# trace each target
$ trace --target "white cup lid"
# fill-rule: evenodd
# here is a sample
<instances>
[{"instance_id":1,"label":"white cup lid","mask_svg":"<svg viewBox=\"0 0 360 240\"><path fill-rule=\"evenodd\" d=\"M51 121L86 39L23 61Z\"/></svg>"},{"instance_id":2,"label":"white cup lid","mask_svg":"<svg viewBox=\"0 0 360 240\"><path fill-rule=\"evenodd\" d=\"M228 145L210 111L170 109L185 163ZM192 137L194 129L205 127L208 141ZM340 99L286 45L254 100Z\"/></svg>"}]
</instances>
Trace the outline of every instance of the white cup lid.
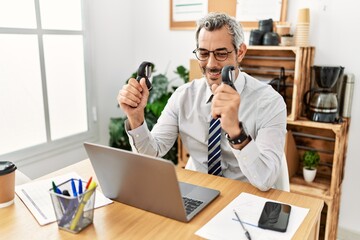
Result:
<instances>
[{"instance_id":1,"label":"white cup lid","mask_svg":"<svg viewBox=\"0 0 360 240\"><path fill-rule=\"evenodd\" d=\"M13 204L14 203L14 199L13 199L9 201L4 203L0 203L0 208L4 208L9 206Z\"/></svg>"}]
</instances>

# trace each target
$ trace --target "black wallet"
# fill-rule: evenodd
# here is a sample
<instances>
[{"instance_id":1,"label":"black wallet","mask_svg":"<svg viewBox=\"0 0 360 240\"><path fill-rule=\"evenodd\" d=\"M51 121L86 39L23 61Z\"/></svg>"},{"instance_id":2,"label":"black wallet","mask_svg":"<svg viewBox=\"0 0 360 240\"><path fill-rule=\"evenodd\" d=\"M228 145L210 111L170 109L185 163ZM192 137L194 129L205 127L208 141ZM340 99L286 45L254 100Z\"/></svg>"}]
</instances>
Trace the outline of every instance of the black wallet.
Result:
<instances>
[{"instance_id":1,"label":"black wallet","mask_svg":"<svg viewBox=\"0 0 360 240\"><path fill-rule=\"evenodd\" d=\"M291 210L291 206L286 204L271 202L267 201L265 204L259 220L258 225L260 228L272 230L282 232L286 232L287 227Z\"/></svg>"}]
</instances>

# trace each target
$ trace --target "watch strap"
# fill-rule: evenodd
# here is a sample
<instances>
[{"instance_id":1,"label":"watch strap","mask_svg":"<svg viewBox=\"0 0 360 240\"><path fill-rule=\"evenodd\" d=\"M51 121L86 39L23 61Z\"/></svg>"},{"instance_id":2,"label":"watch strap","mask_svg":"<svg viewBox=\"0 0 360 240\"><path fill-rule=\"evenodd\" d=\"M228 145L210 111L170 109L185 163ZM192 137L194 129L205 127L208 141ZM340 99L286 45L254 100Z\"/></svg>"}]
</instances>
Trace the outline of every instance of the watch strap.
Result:
<instances>
[{"instance_id":1,"label":"watch strap","mask_svg":"<svg viewBox=\"0 0 360 240\"><path fill-rule=\"evenodd\" d=\"M240 135L234 138L230 138L227 132L225 135L230 144L234 145L243 143L246 139L248 139L249 136L246 131L242 124L241 120L239 123L239 126L241 130Z\"/></svg>"}]
</instances>

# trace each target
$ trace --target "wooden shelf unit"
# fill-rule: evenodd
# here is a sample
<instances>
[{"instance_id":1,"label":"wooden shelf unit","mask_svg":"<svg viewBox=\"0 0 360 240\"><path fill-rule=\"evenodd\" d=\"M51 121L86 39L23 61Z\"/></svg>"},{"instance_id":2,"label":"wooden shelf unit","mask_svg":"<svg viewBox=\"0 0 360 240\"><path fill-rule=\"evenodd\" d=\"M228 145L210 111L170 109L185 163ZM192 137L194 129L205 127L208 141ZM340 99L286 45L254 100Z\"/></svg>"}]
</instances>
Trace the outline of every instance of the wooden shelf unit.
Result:
<instances>
[{"instance_id":1,"label":"wooden shelf unit","mask_svg":"<svg viewBox=\"0 0 360 240\"><path fill-rule=\"evenodd\" d=\"M344 172L344 168L347 144L347 139L349 120L346 118L342 124L321 123L304 120L288 121L287 127L292 133L294 137L299 157L300 159L305 150L315 150L319 152L320 156L320 162L314 182L308 183L304 181L302 174L302 167L301 160L296 174L290 178L290 188L292 192L314 197L324 200L326 207L323 212L321 224L320 239L336 239L341 192L341 188Z\"/></svg>"},{"instance_id":2,"label":"wooden shelf unit","mask_svg":"<svg viewBox=\"0 0 360 240\"><path fill-rule=\"evenodd\" d=\"M280 76L280 69L284 67L286 79L286 89L285 87L286 95L286 101L289 121L298 119L303 111L303 103L302 101L304 93L310 88L310 67L313 63L315 48L313 47L302 47L292 46L288 47L272 46L249 46L246 54L240 65L241 69L245 72L259 79L259 80L264 79L264 81L269 81Z\"/></svg>"},{"instance_id":3,"label":"wooden shelf unit","mask_svg":"<svg viewBox=\"0 0 360 240\"><path fill-rule=\"evenodd\" d=\"M290 177L290 191L300 194L310 196L324 200L325 206L322 213L319 239L325 239L327 240L336 239L341 191L341 186L343 178L347 146L349 119L345 119L343 123L339 124L323 123L310 121L305 118L302 100L305 93L310 87L311 67L313 63L315 47L299 47L293 46L289 47L269 46L249 46L246 55L241 63L241 70L259 79L271 79L279 77L281 67L285 67L286 83L286 101L288 112L287 123L287 128L291 131L295 141L297 154L300 160L304 151L308 149L314 149L319 151L321 160L317 175L313 183L309 183L305 182L302 175L302 165L300 161L295 174ZM179 162L178 167L185 167L189 155L179 139L178 144ZM202 77L196 60L190 60L190 80Z\"/></svg>"},{"instance_id":4,"label":"wooden shelf unit","mask_svg":"<svg viewBox=\"0 0 360 240\"><path fill-rule=\"evenodd\" d=\"M345 119L343 123L339 124L323 123L314 122L306 120L288 121L288 130L291 130L295 139L299 156L300 158L306 150L315 150L319 152L321 160L318 168L316 180L312 183L306 183L302 177L302 165L300 166L296 176L294 176L292 180L294 190L301 189L305 184L309 189L314 188L314 192L308 189L302 193L319 197L323 197L332 196L336 194L342 182L345 156L347 144L347 133L349 120ZM323 192L319 190L323 188Z\"/></svg>"}]
</instances>

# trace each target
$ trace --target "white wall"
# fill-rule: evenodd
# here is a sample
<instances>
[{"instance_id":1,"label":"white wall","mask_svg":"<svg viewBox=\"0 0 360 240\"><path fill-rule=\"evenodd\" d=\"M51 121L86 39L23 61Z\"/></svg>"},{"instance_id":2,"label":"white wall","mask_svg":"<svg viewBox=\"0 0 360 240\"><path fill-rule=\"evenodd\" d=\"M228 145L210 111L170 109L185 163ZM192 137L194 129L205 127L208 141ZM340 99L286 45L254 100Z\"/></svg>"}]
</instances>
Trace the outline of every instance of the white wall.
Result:
<instances>
[{"instance_id":1,"label":"white wall","mask_svg":"<svg viewBox=\"0 0 360 240\"><path fill-rule=\"evenodd\" d=\"M136 53L136 46L134 43L136 33L134 28L136 20L132 10L135 5L130 1L124 1L110 0L104 1L96 0L90 2L89 17L90 39L92 48L93 72L92 77L96 86L98 117L100 128L100 141L104 144L108 144L108 125L111 117L117 117L123 114L117 106L116 96L120 88L124 82L136 68L134 64L134 56Z\"/></svg>"},{"instance_id":2,"label":"white wall","mask_svg":"<svg viewBox=\"0 0 360 240\"><path fill-rule=\"evenodd\" d=\"M138 0L134 2L141 3L143 7L137 9L138 15L143 16L143 17L137 19L136 25L138 30L141 34L138 33L135 39L136 49L135 61L140 64L145 58L154 62L159 73L164 73L167 69L167 73L171 76L174 76L173 72L178 65L183 65L188 68L189 63L189 59L195 57L192 53L196 46L195 43L195 30L181 31L169 31L169 1L146 1Z\"/></svg>"}]
</instances>

